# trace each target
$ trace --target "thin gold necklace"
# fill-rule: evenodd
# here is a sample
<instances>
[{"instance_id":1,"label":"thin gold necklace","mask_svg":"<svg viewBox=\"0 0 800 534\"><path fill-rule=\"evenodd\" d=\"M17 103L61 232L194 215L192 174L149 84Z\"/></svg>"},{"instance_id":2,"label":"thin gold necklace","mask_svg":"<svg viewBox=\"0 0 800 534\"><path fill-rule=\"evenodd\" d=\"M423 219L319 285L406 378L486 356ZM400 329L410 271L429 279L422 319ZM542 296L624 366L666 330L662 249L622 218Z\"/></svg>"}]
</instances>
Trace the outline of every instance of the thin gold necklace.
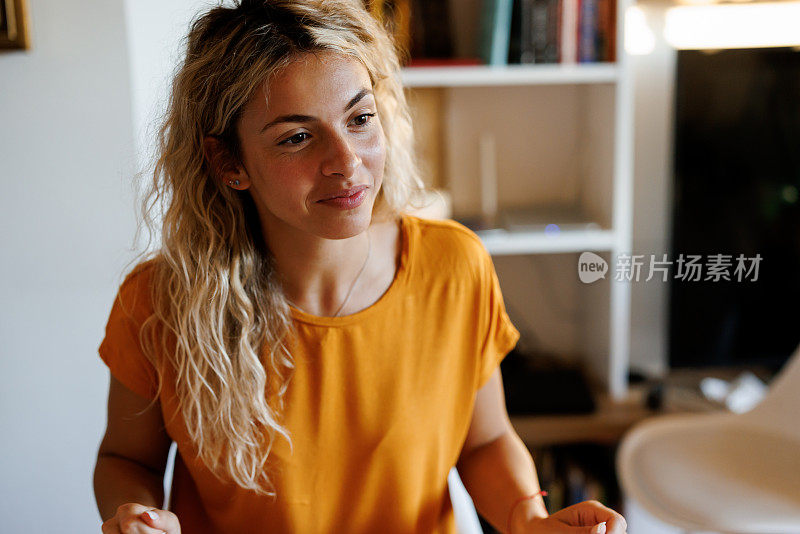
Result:
<instances>
[{"instance_id":1,"label":"thin gold necklace","mask_svg":"<svg viewBox=\"0 0 800 534\"><path fill-rule=\"evenodd\" d=\"M336 312L334 317L338 317L345 304L346 304L356 284L364 270L367 264L370 257L371 251L371 239L370 228L366 230L368 242L368 251L364 262L360 270L351 285L345 297ZM290 301L294 307L303 312L307 313L294 303Z\"/></svg>"}]
</instances>

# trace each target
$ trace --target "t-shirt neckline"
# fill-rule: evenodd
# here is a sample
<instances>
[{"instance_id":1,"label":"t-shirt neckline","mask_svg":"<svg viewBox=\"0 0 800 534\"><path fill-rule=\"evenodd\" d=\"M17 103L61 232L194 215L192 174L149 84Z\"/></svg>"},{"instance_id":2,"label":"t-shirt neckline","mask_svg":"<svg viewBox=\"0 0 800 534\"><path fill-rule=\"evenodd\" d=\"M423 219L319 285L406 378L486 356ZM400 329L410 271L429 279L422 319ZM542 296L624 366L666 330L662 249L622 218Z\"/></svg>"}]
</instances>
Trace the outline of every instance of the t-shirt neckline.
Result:
<instances>
[{"instance_id":1,"label":"t-shirt neckline","mask_svg":"<svg viewBox=\"0 0 800 534\"><path fill-rule=\"evenodd\" d=\"M407 277L408 263L411 250L410 243L409 219L406 213L400 215L400 233L401 245L400 262L391 285L378 300L366 308L352 314L337 317L312 315L290 305L292 316L297 321L310 324L324 326L337 326L349 324L361 321L388 306L395 297L395 294L399 292Z\"/></svg>"}]
</instances>

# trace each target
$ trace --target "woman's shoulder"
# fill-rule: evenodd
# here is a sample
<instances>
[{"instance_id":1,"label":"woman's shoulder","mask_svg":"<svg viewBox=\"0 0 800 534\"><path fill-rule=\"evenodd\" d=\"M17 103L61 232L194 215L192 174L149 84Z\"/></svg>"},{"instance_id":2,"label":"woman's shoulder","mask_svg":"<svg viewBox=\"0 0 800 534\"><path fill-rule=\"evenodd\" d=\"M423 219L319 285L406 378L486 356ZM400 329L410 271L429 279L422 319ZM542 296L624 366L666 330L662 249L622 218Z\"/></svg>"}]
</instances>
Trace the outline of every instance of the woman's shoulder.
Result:
<instances>
[{"instance_id":1,"label":"woman's shoulder","mask_svg":"<svg viewBox=\"0 0 800 534\"><path fill-rule=\"evenodd\" d=\"M131 279L135 279L139 277L147 277L151 276L157 264L161 260L160 256L153 256L138 262L129 270L125 277L126 280Z\"/></svg>"},{"instance_id":2,"label":"woman's shoulder","mask_svg":"<svg viewBox=\"0 0 800 534\"><path fill-rule=\"evenodd\" d=\"M476 233L461 223L451 219L431 219L418 217L414 215L406 215L412 226L418 228L419 238L427 242L434 242L439 245L444 245L450 247L463 247L472 252L477 251L474 249L485 250L482 242Z\"/></svg>"},{"instance_id":3,"label":"woman's shoulder","mask_svg":"<svg viewBox=\"0 0 800 534\"><path fill-rule=\"evenodd\" d=\"M475 232L455 220L449 219L429 219L417 217L413 215L407 215L412 231L412 247L415 246L420 253L419 258L421 262L443 269L462 269L467 268L474 274L478 274L483 263L489 261L489 255L482 242Z\"/></svg>"},{"instance_id":4,"label":"woman's shoulder","mask_svg":"<svg viewBox=\"0 0 800 534\"><path fill-rule=\"evenodd\" d=\"M454 219L440 219L424 218L411 214L404 215L423 231L429 234L444 236L451 238L454 237L466 239L477 242L481 240L473 231Z\"/></svg>"},{"instance_id":5,"label":"woman's shoulder","mask_svg":"<svg viewBox=\"0 0 800 534\"><path fill-rule=\"evenodd\" d=\"M149 316L152 311L152 284L155 271L159 263L163 259L159 256L153 256L137 263L125 274L118 291L117 299L125 310L135 310L135 315Z\"/></svg>"},{"instance_id":6,"label":"woman's shoulder","mask_svg":"<svg viewBox=\"0 0 800 534\"><path fill-rule=\"evenodd\" d=\"M139 286L143 283L148 286L152 278L158 263L163 259L159 256L152 256L138 262L130 268L124 276L121 284L121 288L127 288L133 286Z\"/></svg>"}]
</instances>

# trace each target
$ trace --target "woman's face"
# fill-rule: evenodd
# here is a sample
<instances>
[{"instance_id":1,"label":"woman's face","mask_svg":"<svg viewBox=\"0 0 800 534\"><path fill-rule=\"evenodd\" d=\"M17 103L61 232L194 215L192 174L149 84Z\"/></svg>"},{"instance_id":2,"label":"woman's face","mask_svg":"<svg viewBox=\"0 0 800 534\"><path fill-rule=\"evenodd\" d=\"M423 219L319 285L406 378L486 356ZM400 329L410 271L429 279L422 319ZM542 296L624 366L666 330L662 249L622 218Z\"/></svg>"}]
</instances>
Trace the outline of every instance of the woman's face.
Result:
<instances>
[{"instance_id":1,"label":"woman's face","mask_svg":"<svg viewBox=\"0 0 800 534\"><path fill-rule=\"evenodd\" d=\"M298 229L324 238L339 239L356 235L368 227L374 203L382 183L386 153L384 137L368 72L361 62L336 53L323 52L301 56L272 79L265 94L263 86L245 107L237 127L244 167L252 196L257 207L268 240L279 235L293 235L286 230ZM349 202L361 202L356 206L322 201L344 190L361 187L366 189Z\"/></svg>"}]
</instances>

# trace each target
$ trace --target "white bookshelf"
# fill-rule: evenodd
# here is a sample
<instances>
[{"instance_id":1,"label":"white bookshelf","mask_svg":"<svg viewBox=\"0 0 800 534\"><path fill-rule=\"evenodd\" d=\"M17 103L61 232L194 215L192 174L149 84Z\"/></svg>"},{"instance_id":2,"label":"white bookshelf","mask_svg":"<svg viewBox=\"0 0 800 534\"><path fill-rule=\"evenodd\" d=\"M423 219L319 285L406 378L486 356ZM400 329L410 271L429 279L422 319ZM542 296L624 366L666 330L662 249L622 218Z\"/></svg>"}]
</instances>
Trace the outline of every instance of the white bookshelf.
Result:
<instances>
[{"instance_id":1,"label":"white bookshelf","mask_svg":"<svg viewBox=\"0 0 800 534\"><path fill-rule=\"evenodd\" d=\"M496 167L496 203L499 210L530 205L576 205L595 228L552 232L493 229L476 232L494 258L503 286L505 281L500 271L505 261L520 266L519 257L541 262L548 267L515 274L505 299L529 299L515 304L514 309L531 308L537 320L550 314L549 303L530 295L520 296L538 273L548 270L559 279L538 280L565 301L560 306L579 311L580 324L557 338L574 344L563 348L564 353L577 354L596 384L613 399L623 400L627 396L630 335L630 284L614 280L614 259L621 254L631 252L632 238L633 105L632 78L622 44L624 12L630 0L617 0L617 62L596 64L421 67L403 69L402 78L412 101L421 100L419 116L437 123L419 126L425 137L419 147L444 154L440 172L451 199L454 218L475 216L485 212L486 161L480 158L483 136L492 135L497 152L489 167ZM454 20L457 53L470 57L470 37L476 32L479 1L462 0ZM609 276L593 284L580 284L577 274L577 258L583 251L592 251L609 261ZM539 326L543 338L553 330L548 324Z\"/></svg>"}]
</instances>

